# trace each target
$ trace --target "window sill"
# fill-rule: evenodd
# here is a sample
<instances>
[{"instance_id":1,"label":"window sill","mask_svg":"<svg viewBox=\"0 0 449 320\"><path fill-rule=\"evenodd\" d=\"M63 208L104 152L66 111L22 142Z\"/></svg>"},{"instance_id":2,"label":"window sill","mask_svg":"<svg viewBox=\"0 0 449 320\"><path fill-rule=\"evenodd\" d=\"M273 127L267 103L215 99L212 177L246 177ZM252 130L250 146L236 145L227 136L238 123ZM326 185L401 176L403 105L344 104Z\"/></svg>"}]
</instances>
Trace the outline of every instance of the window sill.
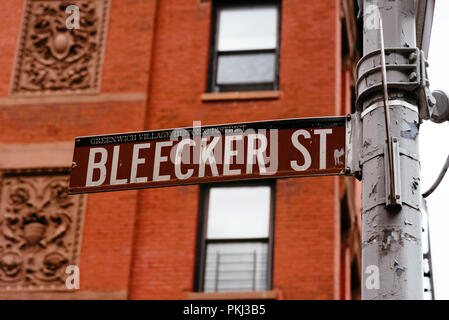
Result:
<instances>
[{"instance_id":1,"label":"window sill","mask_svg":"<svg viewBox=\"0 0 449 320\"><path fill-rule=\"evenodd\" d=\"M193 292L188 292L186 296L186 300L274 300L278 298L278 292L274 290L269 291L249 292L225 292L215 293Z\"/></svg>"},{"instance_id":2,"label":"window sill","mask_svg":"<svg viewBox=\"0 0 449 320\"><path fill-rule=\"evenodd\" d=\"M233 92L211 93L203 93L201 96L201 100L204 102L225 101L234 100L256 100L275 99L279 99L281 95L281 91L275 91L269 90L271 91L249 91Z\"/></svg>"}]
</instances>

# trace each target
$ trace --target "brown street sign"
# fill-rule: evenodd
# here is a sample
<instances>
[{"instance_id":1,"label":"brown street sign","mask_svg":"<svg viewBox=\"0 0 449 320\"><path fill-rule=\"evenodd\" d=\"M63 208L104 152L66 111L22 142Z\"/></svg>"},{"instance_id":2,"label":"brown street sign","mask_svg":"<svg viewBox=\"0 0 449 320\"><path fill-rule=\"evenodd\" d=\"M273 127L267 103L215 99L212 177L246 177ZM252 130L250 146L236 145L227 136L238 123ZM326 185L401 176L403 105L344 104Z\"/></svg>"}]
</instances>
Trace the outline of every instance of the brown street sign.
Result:
<instances>
[{"instance_id":1,"label":"brown street sign","mask_svg":"<svg viewBox=\"0 0 449 320\"><path fill-rule=\"evenodd\" d=\"M215 182L288 177L338 175L344 174L345 156L346 117L290 119L209 126L202 126L196 122L192 128L183 128L154 131L148 131L76 138L70 181L69 193L71 194L172 186Z\"/></svg>"}]
</instances>

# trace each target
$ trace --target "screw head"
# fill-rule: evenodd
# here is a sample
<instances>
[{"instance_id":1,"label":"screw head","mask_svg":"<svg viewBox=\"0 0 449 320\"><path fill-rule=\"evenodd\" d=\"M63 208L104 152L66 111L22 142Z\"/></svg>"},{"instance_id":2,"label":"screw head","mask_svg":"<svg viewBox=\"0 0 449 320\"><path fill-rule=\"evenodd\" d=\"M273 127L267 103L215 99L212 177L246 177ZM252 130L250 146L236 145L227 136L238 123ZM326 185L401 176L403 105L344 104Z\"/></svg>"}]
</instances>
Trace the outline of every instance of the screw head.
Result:
<instances>
[{"instance_id":1,"label":"screw head","mask_svg":"<svg viewBox=\"0 0 449 320\"><path fill-rule=\"evenodd\" d=\"M436 98L431 94L427 97L427 101L430 107L432 107L436 105Z\"/></svg>"}]
</instances>

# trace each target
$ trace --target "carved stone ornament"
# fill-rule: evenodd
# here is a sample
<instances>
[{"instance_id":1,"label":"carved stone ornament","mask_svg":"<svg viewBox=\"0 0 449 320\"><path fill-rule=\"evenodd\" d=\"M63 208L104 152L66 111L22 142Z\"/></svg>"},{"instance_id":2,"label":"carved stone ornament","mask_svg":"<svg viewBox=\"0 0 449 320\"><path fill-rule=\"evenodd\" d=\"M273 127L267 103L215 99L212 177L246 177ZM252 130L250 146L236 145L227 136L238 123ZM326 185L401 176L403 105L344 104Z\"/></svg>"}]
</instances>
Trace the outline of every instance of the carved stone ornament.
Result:
<instances>
[{"instance_id":1,"label":"carved stone ornament","mask_svg":"<svg viewBox=\"0 0 449 320\"><path fill-rule=\"evenodd\" d=\"M109 0L26 0L20 37L13 74L11 89L11 95L28 96L42 96L60 94L93 93L99 93L109 10Z\"/></svg>"},{"instance_id":2,"label":"carved stone ornament","mask_svg":"<svg viewBox=\"0 0 449 320\"><path fill-rule=\"evenodd\" d=\"M81 243L82 229L85 201L85 196L68 196L67 191L69 179L68 174L57 173L5 173L0 180L0 267L0 290L67 290L65 282L67 276L65 268L69 265L77 265Z\"/></svg>"}]
</instances>

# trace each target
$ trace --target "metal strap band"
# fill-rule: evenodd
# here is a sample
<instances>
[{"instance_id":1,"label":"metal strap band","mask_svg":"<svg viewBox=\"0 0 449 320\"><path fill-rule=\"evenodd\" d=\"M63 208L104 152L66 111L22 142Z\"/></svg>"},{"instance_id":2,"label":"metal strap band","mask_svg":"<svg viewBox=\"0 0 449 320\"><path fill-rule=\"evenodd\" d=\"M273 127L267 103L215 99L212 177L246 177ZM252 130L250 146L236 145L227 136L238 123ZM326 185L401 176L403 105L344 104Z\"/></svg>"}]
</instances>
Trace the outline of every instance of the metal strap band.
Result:
<instances>
[{"instance_id":1,"label":"metal strap band","mask_svg":"<svg viewBox=\"0 0 449 320\"><path fill-rule=\"evenodd\" d=\"M377 157L382 156L384 155L384 151L382 149L378 149L378 150L372 152L367 155L363 154L362 155L360 159L360 165L362 165L368 161L369 161ZM419 155L409 152L407 149L403 148L399 148L400 152L400 155L402 155L410 158L419 162L420 162L420 160Z\"/></svg>"},{"instance_id":2,"label":"metal strap band","mask_svg":"<svg viewBox=\"0 0 449 320\"><path fill-rule=\"evenodd\" d=\"M418 113L418 107L411 104L407 102L399 100L392 100L388 102L389 107L390 106L402 106L411 110ZM361 114L361 115L362 120L364 116L374 110L378 108L384 108L384 103L382 102L378 102L374 104L365 109Z\"/></svg>"}]
</instances>

